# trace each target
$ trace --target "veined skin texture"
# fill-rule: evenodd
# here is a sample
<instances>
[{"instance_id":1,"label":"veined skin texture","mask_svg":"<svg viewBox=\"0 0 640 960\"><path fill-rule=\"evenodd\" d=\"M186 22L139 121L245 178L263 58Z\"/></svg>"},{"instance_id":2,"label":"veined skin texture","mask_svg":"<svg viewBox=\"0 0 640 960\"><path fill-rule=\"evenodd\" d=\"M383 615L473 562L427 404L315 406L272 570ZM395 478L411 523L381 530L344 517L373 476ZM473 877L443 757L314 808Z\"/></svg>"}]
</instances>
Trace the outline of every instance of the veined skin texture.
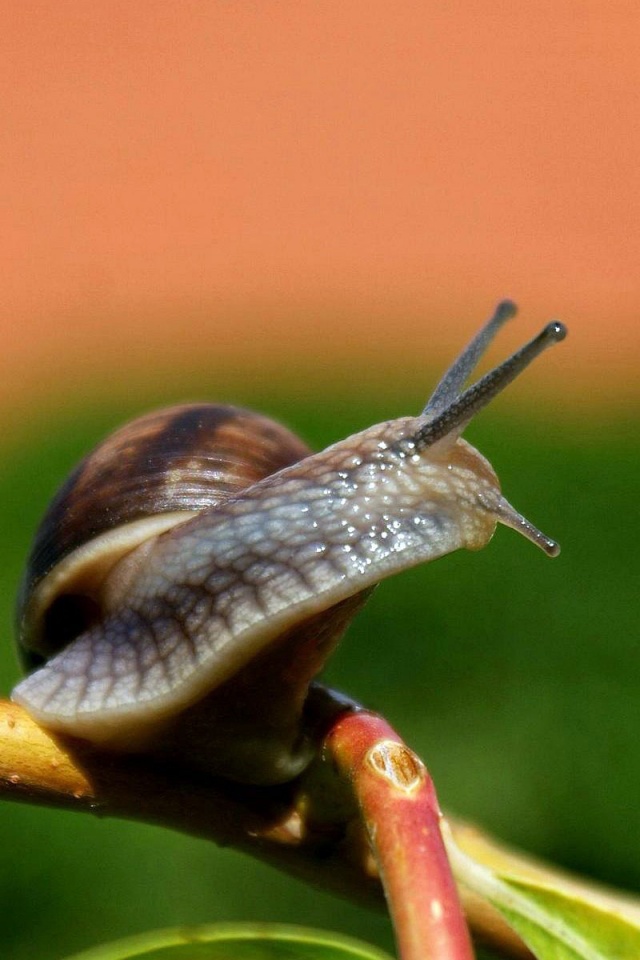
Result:
<instances>
[{"instance_id":1,"label":"veined skin texture","mask_svg":"<svg viewBox=\"0 0 640 960\"><path fill-rule=\"evenodd\" d=\"M185 708L232 675L287 628L398 571L464 547L478 549L491 539L500 493L495 474L483 457L462 439L417 453L397 441L416 432L418 417L373 426L250 487L240 495L155 538L124 559L102 623L86 632L15 688L14 698L45 726L116 746L132 724L151 724Z\"/></svg>"}]
</instances>

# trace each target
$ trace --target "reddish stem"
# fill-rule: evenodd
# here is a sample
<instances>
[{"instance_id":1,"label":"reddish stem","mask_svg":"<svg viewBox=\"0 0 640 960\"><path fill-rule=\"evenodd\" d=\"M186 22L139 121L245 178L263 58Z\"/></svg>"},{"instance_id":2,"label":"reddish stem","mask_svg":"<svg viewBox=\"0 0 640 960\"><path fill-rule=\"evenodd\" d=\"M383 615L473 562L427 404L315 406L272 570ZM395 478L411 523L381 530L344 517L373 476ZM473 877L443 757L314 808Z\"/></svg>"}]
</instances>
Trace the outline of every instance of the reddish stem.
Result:
<instances>
[{"instance_id":1,"label":"reddish stem","mask_svg":"<svg viewBox=\"0 0 640 960\"><path fill-rule=\"evenodd\" d=\"M381 876L394 927L401 960L473 960L472 946L440 831L440 811L433 783L423 764L381 717L367 712L345 713L335 723L325 739L325 748L337 764L341 774L350 780L362 814Z\"/></svg>"}]
</instances>

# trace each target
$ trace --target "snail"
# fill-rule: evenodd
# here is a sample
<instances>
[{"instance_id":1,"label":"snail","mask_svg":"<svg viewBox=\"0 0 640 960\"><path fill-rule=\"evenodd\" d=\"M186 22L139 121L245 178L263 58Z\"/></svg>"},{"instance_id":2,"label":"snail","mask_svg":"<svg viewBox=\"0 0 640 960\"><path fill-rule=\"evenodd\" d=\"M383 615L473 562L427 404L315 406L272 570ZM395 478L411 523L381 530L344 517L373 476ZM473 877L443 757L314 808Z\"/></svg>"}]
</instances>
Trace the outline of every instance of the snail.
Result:
<instances>
[{"instance_id":1,"label":"snail","mask_svg":"<svg viewBox=\"0 0 640 960\"><path fill-rule=\"evenodd\" d=\"M516 311L511 301L504 301L442 378L421 414L382 422L314 454L286 428L258 414L228 406L190 404L147 414L116 431L82 461L54 498L36 535L19 600L19 647L28 673L11 694L44 728L90 741L102 749L192 758L210 774L249 784L274 784L295 778L310 762L314 746L306 728L305 707L310 685L373 586L391 574L465 547L475 551L488 543L498 522L514 528L553 557L560 547L520 515L502 495L493 467L460 436L469 421L543 351L567 334L561 322L550 322L537 336L467 389L463 386L496 332Z\"/></svg>"}]
</instances>

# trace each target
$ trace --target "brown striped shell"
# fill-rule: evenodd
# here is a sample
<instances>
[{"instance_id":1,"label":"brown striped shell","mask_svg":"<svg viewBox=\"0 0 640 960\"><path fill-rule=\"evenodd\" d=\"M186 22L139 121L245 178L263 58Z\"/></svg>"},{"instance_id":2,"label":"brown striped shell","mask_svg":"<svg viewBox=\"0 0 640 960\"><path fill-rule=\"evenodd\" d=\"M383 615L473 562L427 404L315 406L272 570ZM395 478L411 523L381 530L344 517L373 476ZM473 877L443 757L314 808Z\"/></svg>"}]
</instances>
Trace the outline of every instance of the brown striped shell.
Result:
<instances>
[{"instance_id":1,"label":"brown striped shell","mask_svg":"<svg viewBox=\"0 0 640 960\"><path fill-rule=\"evenodd\" d=\"M24 663L30 670L66 644L100 616L102 582L118 560L145 540L240 492L246 487L310 454L309 448L288 429L262 415L228 405L191 404L164 409L141 416L110 435L80 463L54 497L38 529L28 562L18 607L20 647Z\"/></svg>"}]
</instances>

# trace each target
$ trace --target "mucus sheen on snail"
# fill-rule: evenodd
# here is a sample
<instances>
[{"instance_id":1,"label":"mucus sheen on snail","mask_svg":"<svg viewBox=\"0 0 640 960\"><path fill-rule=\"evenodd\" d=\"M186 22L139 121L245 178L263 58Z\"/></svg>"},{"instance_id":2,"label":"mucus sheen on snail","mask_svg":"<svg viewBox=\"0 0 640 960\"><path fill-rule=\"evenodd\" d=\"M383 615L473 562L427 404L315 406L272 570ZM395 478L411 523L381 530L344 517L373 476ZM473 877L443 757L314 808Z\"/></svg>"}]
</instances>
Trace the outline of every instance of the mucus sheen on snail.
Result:
<instances>
[{"instance_id":1,"label":"mucus sheen on snail","mask_svg":"<svg viewBox=\"0 0 640 960\"><path fill-rule=\"evenodd\" d=\"M535 528L504 499L492 466L460 436L467 423L547 347L565 337L565 327L556 321L466 390L463 386L499 327L516 312L513 304L505 300L442 378L421 415L379 423L314 454L287 429L265 417L234 407L192 404L148 414L117 430L79 465L54 498L37 533L19 598L19 644L28 673L11 694L44 727L118 751L146 751L190 758L210 773L247 783L278 783L295 777L309 763L313 750L304 721L309 686L375 583L399 571L465 547L475 551L488 543L498 522L513 527L553 557L559 546Z\"/></svg>"}]
</instances>

